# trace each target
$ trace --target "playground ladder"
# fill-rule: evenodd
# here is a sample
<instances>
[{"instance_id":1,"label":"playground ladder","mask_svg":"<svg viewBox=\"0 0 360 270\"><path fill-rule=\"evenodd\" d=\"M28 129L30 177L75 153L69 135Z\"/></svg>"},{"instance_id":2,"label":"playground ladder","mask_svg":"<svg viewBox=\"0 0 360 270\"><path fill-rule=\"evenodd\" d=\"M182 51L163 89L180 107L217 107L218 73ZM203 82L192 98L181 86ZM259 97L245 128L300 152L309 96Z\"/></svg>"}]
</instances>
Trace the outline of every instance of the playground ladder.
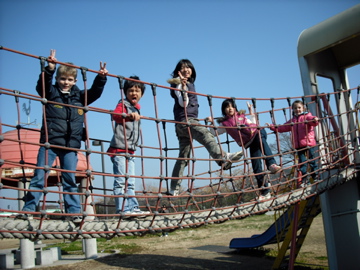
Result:
<instances>
[{"instance_id":1,"label":"playground ladder","mask_svg":"<svg viewBox=\"0 0 360 270\"><path fill-rule=\"evenodd\" d=\"M289 230L287 231L283 242L273 265L272 269L279 269L281 265L285 260L289 260L291 252L295 252L292 255L293 260L290 260L290 264L294 263L295 260L303 244L312 222L315 217L321 212L319 195L318 195L307 200L302 201L292 206L289 212L295 213L298 212L298 215L293 215L293 219L291 222ZM301 231L295 238L296 242L292 246L293 232L294 226L297 224L296 232ZM289 251L290 255L286 255L287 251ZM288 269L293 269L293 264L292 267Z\"/></svg>"}]
</instances>

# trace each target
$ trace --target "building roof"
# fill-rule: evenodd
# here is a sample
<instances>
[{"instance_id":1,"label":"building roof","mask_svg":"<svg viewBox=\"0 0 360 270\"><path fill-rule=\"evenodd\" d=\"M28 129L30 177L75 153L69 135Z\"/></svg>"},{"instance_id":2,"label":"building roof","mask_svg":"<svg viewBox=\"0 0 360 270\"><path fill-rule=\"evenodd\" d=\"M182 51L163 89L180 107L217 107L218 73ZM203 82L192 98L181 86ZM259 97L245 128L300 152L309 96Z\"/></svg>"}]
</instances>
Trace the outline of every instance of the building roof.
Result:
<instances>
[{"instance_id":1,"label":"building roof","mask_svg":"<svg viewBox=\"0 0 360 270\"><path fill-rule=\"evenodd\" d=\"M1 175L2 177L1 182L7 185L16 186L19 180L24 177L29 179L33 177L34 169L31 167L36 166L37 155L39 149L40 129L15 129L2 134L3 138L0 149L0 157L4 162L1 168ZM85 173L87 169L87 164L85 155L81 152L78 152L78 162L77 167L76 180L78 183L85 177ZM55 185L58 180L58 172L51 170L48 185ZM52 167L60 167L59 159L56 159ZM88 169L92 169L90 163ZM24 167L20 165L24 163Z\"/></svg>"}]
</instances>

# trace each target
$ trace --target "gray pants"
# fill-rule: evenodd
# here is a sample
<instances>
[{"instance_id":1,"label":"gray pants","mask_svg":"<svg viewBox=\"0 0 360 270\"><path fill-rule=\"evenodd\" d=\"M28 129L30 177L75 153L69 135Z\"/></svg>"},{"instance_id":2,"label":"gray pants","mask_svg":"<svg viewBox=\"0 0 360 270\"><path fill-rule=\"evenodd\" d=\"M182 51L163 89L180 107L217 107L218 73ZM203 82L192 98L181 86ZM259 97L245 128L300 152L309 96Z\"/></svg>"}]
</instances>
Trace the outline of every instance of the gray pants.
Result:
<instances>
[{"instance_id":1,"label":"gray pants","mask_svg":"<svg viewBox=\"0 0 360 270\"><path fill-rule=\"evenodd\" d=\"M182 177L185 168L188 164L188 158L190 158L191 147L191 143L189 133L189 129L191 133L192 139L194 139L206 148L210 155L214 159L222 159L225 154L222 151L214 137L206 127L202 126L191 125L188 130L188 126L186 124L175 124L176 134L178 138L179 142L179 158L185 158L177 160L173 169L172 177ZM179 190L181 185L182 179L173 179L171 182L171 190ZM199 124L198 120L189 117L188 121L192 124ZM220 166L223 162L220 160L216 160L217 164Z\"/></svg>"}]
</instances>

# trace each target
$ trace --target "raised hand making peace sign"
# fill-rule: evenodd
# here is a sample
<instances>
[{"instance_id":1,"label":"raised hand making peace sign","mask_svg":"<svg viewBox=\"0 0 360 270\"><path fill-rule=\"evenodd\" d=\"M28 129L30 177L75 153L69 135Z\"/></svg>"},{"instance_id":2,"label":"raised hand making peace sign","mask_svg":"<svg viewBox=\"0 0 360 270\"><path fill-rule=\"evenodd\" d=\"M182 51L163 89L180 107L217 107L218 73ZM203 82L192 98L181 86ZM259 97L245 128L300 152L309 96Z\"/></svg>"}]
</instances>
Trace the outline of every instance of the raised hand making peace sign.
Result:
<instances>
[{"instance_id":1,"label":"raised hand making peace sign","mask_svg":"<svg viewBox=\"0 0 360 270\"><path fill-rule=\"evenodd\" d=\"M99 73L100 71L99 75L103 77L106 77L108 73L108 70L106 68L106 62L102 63L101 61L100 64L100 68Z\"/></svg>"},{"instance_id":2,"label":"raised hand making peace sign","mask_svg":"<svg viewBox=\"0 0 360 270\"><path fill-rule=\"evenodd\" d=\"M50 55L47 59L48 65L50 70L54 70L56 67L56 63L55 63L57 60L55 56L56 52L56 50L52 49L50 51Z\"/></svg>"}]
</instances>

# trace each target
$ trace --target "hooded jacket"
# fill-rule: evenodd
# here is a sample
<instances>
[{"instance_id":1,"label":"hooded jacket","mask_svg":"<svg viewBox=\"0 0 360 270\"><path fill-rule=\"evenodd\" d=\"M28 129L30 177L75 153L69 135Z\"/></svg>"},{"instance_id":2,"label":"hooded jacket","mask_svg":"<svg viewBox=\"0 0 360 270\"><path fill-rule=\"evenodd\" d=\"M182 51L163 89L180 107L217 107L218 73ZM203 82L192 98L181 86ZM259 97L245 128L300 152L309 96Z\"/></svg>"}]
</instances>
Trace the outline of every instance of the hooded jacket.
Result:
<instances>
[{"instance_id":1,"label":"hooded jacket","mask_svg":"<svg viewBox=\"0 0 360 270\"><path fill-rule=\"evenodd\" d=\"M114 115L113 118L115 121L115 128L114 135L110 143L110 148L125 150L128 149L132 154L136 149L140 136L141 121L132 121L127 119L120 116L119 117ZM120 100L115 110L115 112L128 114L136 112L140 115L140 105L134 106L126 99L124 101ZM110 151L108 151L112 153L117 151ZM122 109L124 104L124 110Z\"/></svg>"},{"instance_id":2,"label":"hooded jacket","mask_svg":"<svg viewBox=\"0 0 360 270\"><path fill-rule=\"evenodd\" d=\"M309 146L316 146L316 141L314 127L318 125L318 122L313 119L317 116L313 116L310 112L305 112L297 116L293 114L293 118L288 121L282 125L277 126L271 125L269 127L272 131L276 131L281 133L290 131L292 134L292 141L294 149L300 149Z\"/></svg>"},{"instance_id":3,"label":"hooded jacket","mask_svg":"<svg viewBox=\"0 0 360 270\"><path fill-rule=\"evenodd\" d=\"M52 81L55 70L50 70L46 66L44 74L44 81L45 97L48 101L52 101L59 104L46 103L45 107L46 121L48 137L48 141L50 144L80 149L83 136L84 122L84 109L80 108L64 106L63 104L67 104L75 106L82 107L85 105L85 91L79 89L75 84L68 93L62 93L57 83L52 86ZM100 97L103 91L107 78L97 75L91 88L87 92L87 105L89 105ZM40 74L39 79L37 83L36 90L39 95L43 97L43 85L42 74ZM44 121L43 117L40 140L40 143L46 143L46 138Z\"/></svg>"}]
</instances>

